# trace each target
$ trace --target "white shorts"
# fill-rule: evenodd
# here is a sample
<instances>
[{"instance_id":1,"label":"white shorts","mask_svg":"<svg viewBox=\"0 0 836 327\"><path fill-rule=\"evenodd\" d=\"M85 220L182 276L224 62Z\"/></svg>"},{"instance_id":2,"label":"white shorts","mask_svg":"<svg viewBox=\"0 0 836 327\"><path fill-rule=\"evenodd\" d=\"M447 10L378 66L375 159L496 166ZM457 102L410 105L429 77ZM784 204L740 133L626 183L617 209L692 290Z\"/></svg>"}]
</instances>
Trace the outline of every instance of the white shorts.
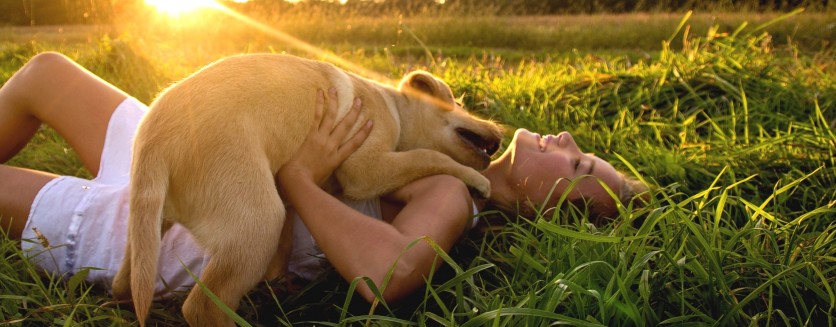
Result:
<instances>
[{"instance_id":1,"label":"white shorts","mask_svg":"<svg viewBox=\"0 0 836 327\"><path fill-rule=\"evenodd\" d=\"M22 236L22 250L39 267L48 272L70 276L85 268L91 268L86 279L109 288L115 275L122 263L127 236L129 180L132 143L138 124L149 108L133 98L128 98L117 107L109 122L98 175L95 179L89 180L68 176L59 177L46 184L38 193L32 205L28 221ZM187 230L180 225L175 225L163 236L156 293L160 295L179 289L194 286L194 281L184 269L184 265L198 277L208 261L208 257ZM49 241L49 247L45 248L38 239L35 228Z\"/></svg>"}]
</instances>

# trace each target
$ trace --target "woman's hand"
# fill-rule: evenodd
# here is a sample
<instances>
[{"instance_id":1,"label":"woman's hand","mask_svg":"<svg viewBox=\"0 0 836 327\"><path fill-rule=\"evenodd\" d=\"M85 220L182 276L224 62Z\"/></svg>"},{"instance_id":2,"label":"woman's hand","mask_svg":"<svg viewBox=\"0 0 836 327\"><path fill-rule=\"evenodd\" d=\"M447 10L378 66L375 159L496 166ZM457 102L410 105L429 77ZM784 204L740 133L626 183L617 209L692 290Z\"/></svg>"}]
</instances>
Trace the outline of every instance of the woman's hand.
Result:
<instances>
[{"instance_id":1,"label":"woman's hand","mask_svg":"<svg viewBox=\"0 0 836 327\"><path fill-rule=\"evenodd\" d=\"M326 101L323 90L317 90L317 95L314 120L309 133L303 143L291 159L280 168L276 176L277 185L282 185L278 182L294 180L301 178L310 180L321 186L326 182L336 168L363 143L371 131L372 121L368 120L351 138L344 142L343 141L357 120L362 116L360 112L361 103L360 99L355 99L352 107L340 122L336 122L338 107L336 89L330 87L327 101L328 103L327 110L323 108Z\"/></svg>"}]
</instances>

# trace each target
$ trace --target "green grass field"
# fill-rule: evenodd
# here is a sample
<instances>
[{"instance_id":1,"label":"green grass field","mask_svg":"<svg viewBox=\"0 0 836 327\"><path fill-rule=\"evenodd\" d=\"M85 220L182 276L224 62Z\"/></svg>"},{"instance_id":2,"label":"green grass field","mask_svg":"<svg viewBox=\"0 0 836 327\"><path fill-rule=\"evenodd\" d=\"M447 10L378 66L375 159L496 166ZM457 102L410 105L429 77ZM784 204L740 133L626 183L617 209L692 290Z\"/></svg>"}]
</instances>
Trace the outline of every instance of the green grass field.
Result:
<instances>
[{"instance_id":1,"label":"green grass field","mask_svg":"<svg viewBox=\"0 0 836 327\"><path fill-rule=\"evenodd\" d=\"M647 325L836 325L836 97L833 14L800 14L780 20L780 14L697 14L693 16L651 14L521 18L516 17L346 18L299 17L266 21L271 25L390 80L421 67L445 79L473 111L511 127L524 127L544 133L571 131L581 148L593 152L654 186L653 199L645 209L625 208L614 222L597 228L587 223L583 210L545 211L542 218L532 221L483 213L508 224L466 236L445 260L449 263L405 304L371 306L350 291L354 288L332 272L296 294L287 294L278 283L254 289L237 314L252 325L385 325L538 326L559 323L596 326ZM0 29L0 81L4 81L31 56L46 49L63 52L146 103L167 84L222 56L245 52L285 52L318 59L326 56L305 51L234 19L215 17L224 23L205 26L196 20L139 25ZM114 303L103 291L74 277L68 280L39 276L20 252L16 243L3 238L0 244L0 325L127 325L135 322L129 305ZM43 128L28 147L8 164L89 177L66 144L51 131ZM151 324L181 325L180 298L154 304Z\"/></svg>"}]
</instances>

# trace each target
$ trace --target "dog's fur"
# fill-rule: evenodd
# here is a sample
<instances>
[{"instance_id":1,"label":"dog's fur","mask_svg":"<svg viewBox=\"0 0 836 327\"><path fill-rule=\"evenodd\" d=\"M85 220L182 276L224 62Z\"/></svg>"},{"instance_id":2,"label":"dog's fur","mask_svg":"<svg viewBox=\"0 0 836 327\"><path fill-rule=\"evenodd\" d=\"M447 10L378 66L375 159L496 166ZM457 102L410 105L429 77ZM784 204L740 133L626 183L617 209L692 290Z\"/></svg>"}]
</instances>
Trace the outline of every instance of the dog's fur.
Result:
<instances>
[{"instance_id":1,"label":"dog's fur","mask_svg":"<svg viewBox=\"0 0 836 327\"><path fill-rule=\"evenodd\" d=\"M355 97L361 98L365 113L375 124L370 136L334 173L345 197L366 199L385 194L421 177L436 174L455 175L484 196L490 193L490 183L475 169L485 169L497 148L501 134L496 124L471 116L456 103L449 86L426 72L415 72L405 76L396 89L341 70L330 64L283 55L261 54L229 57L208 66L163 92L139 126L134 145L132 162L128 238L124 262L113 283L113 293L118 298L132 298L140 324L144 324L154 292L161 236L173 221L187 227L211 257L200 278L201 282L234 311L240 300L261 278L275 278L285 270L290 241L289 228L285 228L285 208L274 185L274 175L304 141L314 118L315 89L338 89L339 119L347 113ZM231 325L232 321L199 289L195 286L184 303L183 314L192 326ZM360 121L352 129L360 129Z\"/></svg>"}]
</instances>

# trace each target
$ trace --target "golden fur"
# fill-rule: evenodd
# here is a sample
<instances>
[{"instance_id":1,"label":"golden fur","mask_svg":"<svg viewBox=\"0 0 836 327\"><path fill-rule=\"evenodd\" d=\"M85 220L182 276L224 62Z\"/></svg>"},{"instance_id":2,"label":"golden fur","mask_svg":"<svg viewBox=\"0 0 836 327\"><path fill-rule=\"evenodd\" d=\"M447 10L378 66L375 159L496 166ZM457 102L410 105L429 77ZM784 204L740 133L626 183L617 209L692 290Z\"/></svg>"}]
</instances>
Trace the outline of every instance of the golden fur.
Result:
<instances>
[{"instance_id":1,"label":"golden fur","mask_svg":"<svg viewBox=\"0 0 836 327\"><path fill-rule=\"evenodd\" d=\"M237 309L240 299L262 279L278 277L284 271L290 244L289 228L285 228L285 208L274 185L274 175L302 143L314 118L315 90L336 87L339 99L339 119L347 113L355 97L361 98L365 115L374 121L375 126L363 145L352 154L334 174L343 194L350 198L366 199L385 194L419 178L435 174L449 174L457 177L486 197L490 191L489 182L475 169L485 169L501 135L496 124L473 117L455 103L451 90L444 82L425 72L415 72L405 76L397 88L381 84L341 70L330 64L283 55L257 54L230 57L209 65L163 92L139 126L134 145L131 179L128 243L123 264L112 285L116 298L132 298L140 324L144 324L154 291L161 236L172 223L179 223L189 230L211 257L199 280L233 310ZM232 325L232 321L196 286L183 304L183 314L191 326Z\"/></svg>"}]
</instances>

